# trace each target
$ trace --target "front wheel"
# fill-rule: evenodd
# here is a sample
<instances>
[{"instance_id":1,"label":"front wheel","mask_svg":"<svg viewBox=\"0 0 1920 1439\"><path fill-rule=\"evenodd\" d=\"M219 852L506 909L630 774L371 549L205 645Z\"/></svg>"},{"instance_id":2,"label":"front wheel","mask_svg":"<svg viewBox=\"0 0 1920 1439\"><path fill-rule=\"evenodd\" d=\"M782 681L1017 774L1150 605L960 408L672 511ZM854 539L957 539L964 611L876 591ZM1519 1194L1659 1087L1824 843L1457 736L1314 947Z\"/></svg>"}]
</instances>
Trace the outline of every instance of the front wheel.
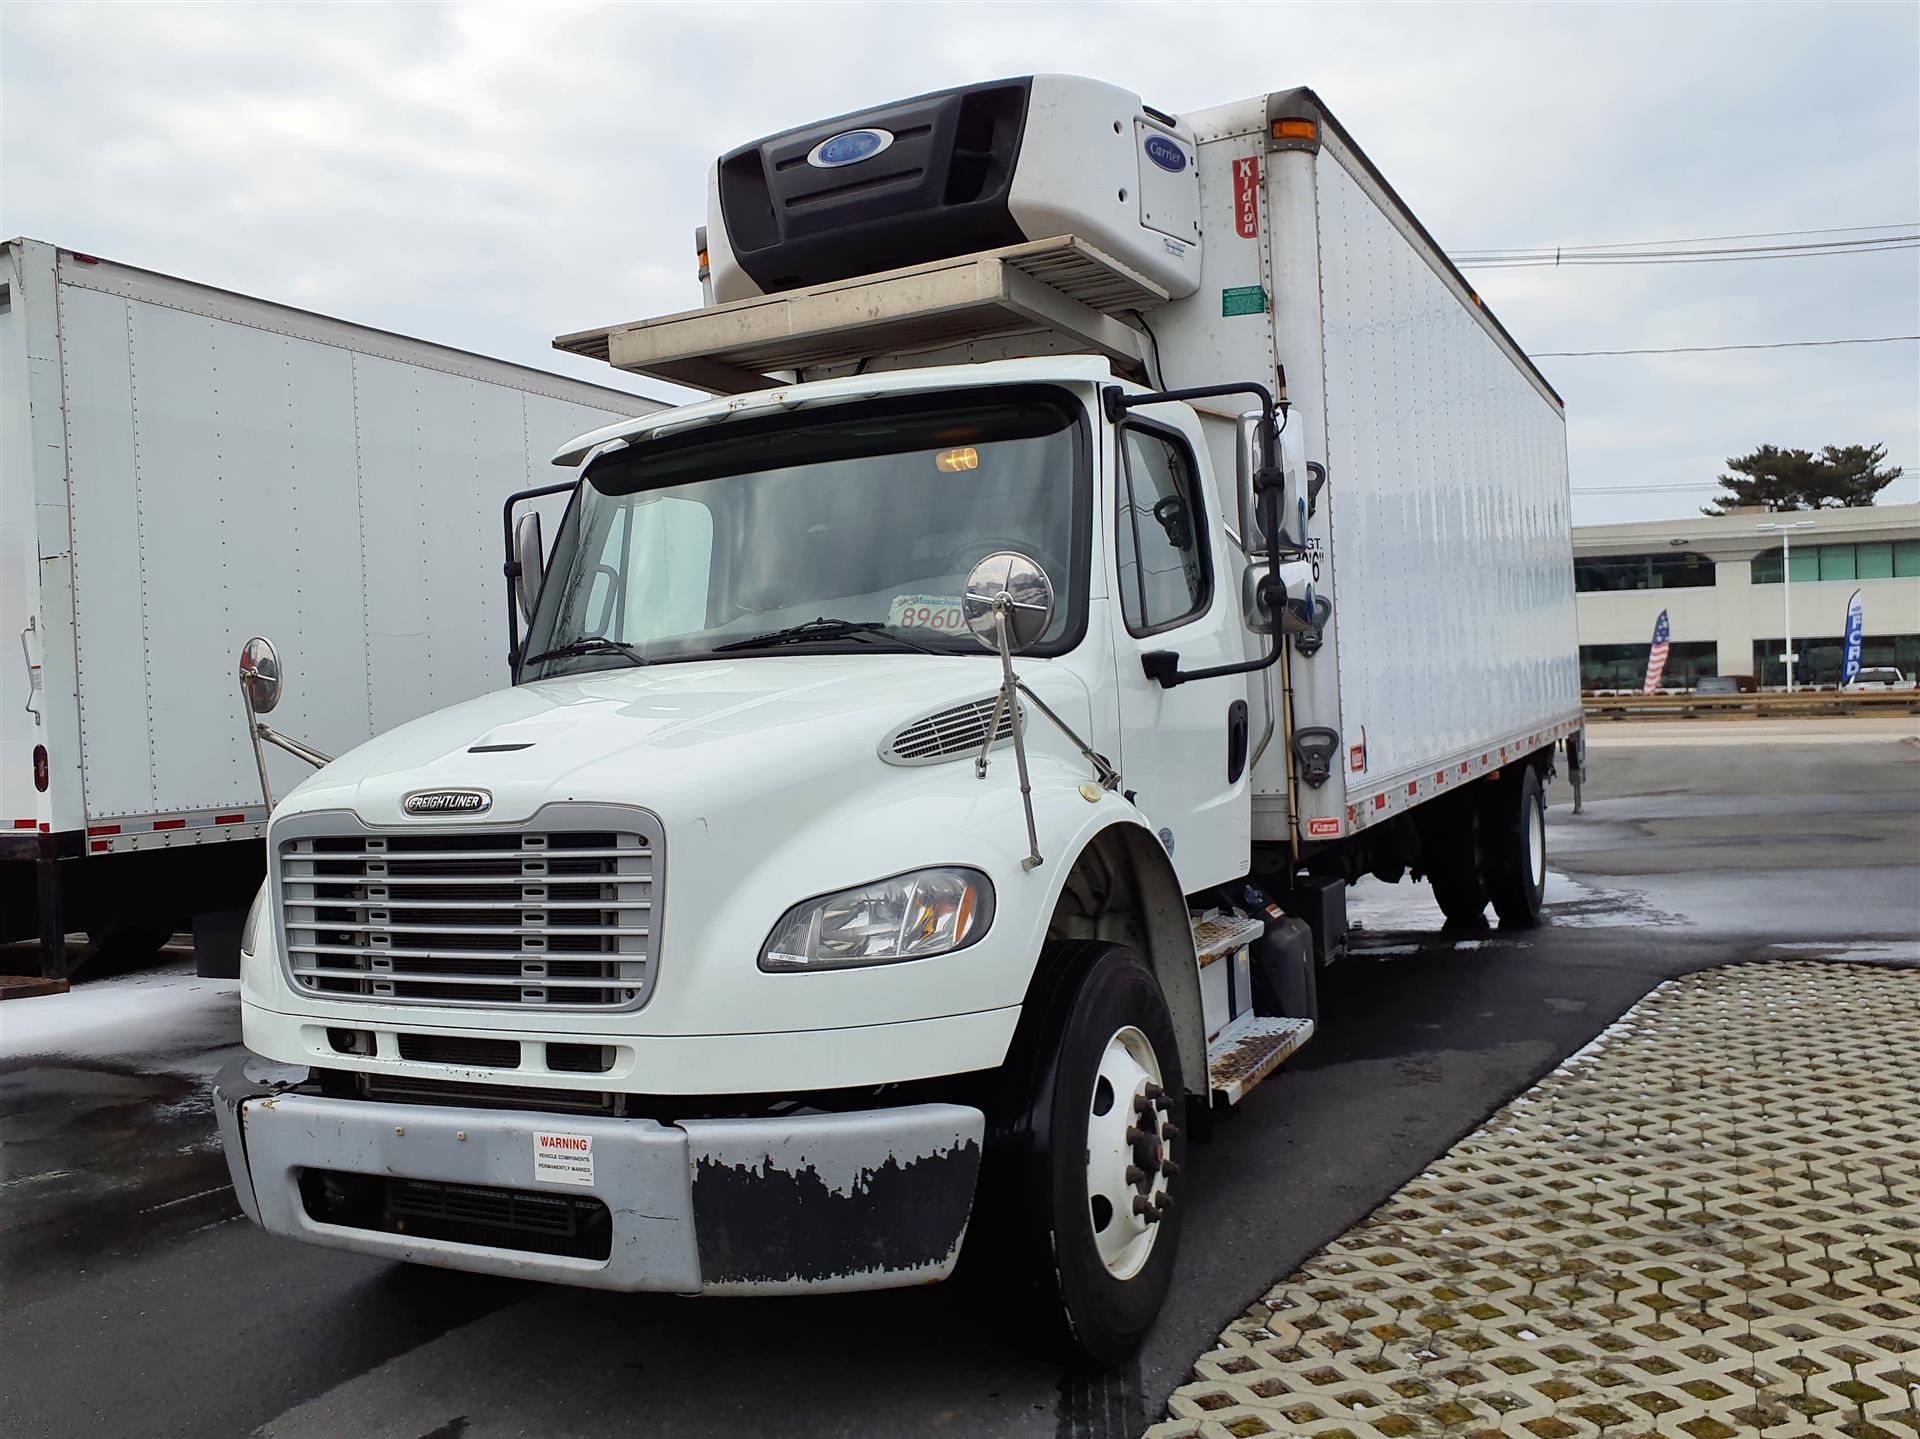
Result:
<instances>
[{"instance_id":1,"label":"front wheel","mask_svg":"<svg viewBox=\"0 0 1920 1439\"><path fill-rule=\"evenodd\" d=\"M1111 943L1073 942L1050 945L1010 1061L1008 1101L989 1162L994 1177L982 1197L994 1235L996 1277L1010 1278L1020 1301L1007 1312L1026 1316L1037 1340L1052 1351L1077 1354L1102 1365L1120 1362L1138 1347L1161 1308L1170 1284L1180 1231L1184 1140L1173 1117L1183 1112L1184 1092L1172 1022L1158 982L1135 952Z\"/></svg>"}]
</instances>

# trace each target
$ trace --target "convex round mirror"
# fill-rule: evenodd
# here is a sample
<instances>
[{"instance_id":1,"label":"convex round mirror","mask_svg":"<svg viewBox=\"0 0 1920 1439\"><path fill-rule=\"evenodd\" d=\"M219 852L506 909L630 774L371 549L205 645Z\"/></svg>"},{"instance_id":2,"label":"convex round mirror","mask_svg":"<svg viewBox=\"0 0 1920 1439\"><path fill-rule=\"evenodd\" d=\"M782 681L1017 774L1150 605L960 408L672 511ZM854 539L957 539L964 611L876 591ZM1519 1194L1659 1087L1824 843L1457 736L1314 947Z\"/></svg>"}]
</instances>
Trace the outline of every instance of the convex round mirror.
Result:
<instances>
[{"instance_id":1,"label":"convex round mirror","mask_svg":"<svg viewBox=\"0 0 1920 1439\"><path fill-rule=\"evenodd\" d=\"M980 560L967 577L962 598L963 617L968 628L987 648L998 649L997 615L1005 612L1010 650L1017 653L1030 647L1046 632L1052 617L1054 595L1050 579L1041 565L1030 557L1014 552L996 552Z\"/></svg>"},{"instance_id":2,"label":"convex round mirror","mask_svg":"<svg viewBox=\"0 0 1920 1439\"><path fill-rule=\"evenodd\" d=\"M238 674L243 690L255 714L268 714L276 707L282 692L282 672L274 646L264 637L255 636L246 641L240 655Z\"/></svg>"}]
</instances>

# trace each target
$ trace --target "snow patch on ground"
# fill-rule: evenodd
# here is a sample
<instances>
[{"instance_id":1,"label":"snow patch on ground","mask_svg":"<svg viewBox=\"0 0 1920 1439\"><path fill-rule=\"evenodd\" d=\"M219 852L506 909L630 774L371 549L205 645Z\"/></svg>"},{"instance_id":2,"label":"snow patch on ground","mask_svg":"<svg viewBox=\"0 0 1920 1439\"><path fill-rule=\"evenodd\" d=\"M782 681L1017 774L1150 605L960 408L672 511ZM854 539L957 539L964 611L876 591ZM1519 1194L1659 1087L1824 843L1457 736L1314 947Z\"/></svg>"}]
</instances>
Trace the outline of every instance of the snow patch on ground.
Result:
<instances>
[{"instance_id":1,"label":"snow patch on ground","mask_svg":"<svg viewBox=\"0 0 1920 1439\"><path fill-rule=\"evenodd\" d=\"M1795 958L1822 959L1920 966L1920 940L1879 942L1847 942L1837 946L1813 941L1779 942L1769 945L1771 949L1787 951Z\"/></svg>"},{"instance_id":2,"label":"snow patch on ground","mask_svg":"<svg viewBox=\"0 0 1920 1439\"><path fill-rule=\"evenodd\" d=\"M140 1072L201 1076L214 1074L240 1040L238 981L199 978L189 962L82 982L66 993L0 1002L0 1065L43 1056L137 1067Z\"/></svg>"}]
</instances>

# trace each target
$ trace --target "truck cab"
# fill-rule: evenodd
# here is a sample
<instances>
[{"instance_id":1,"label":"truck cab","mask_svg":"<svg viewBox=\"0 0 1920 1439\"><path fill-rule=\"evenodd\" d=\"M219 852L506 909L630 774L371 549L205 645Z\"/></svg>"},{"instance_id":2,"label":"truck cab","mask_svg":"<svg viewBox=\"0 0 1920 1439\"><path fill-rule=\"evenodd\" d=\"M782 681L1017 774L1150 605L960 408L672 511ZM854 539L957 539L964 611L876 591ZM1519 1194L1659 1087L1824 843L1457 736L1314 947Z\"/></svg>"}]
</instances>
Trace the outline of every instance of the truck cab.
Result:
<instances>
[{"instance_id":1,"label":"truck cab","mask_svg":"<svg viewBox=\"0 0 1920 1439\"><path fill-rule=\"evenodd\" d=\"M1195 128L1096 82L1040 77L934 96L778 135L716 163L705 254L712 305L558 343L715 391L713 398L593 432L555 455L581 477L506 502L511 685L390 731L321 768L274 809L267 880L243 941L243 1030L249 1051L286 1069L237 1066L217 1086L224 1141L243 1207L270 1231L396 1259L621 1290L793 1294L945 1279L966 1249L1045 1344L1111 1363L1136 1347L1166 1295L1183 1215L1185 1145L1215 1108L1239 1103L1315 1031L1314 971L1343 947L1345 880L1400 855L1393 825L1370 847L1310 846L1296 794L1326 782L1329 746L1296 722L1294 691L1332 619L1311 534L1318 480L1275 353L1182 390L1165 387L1150 327L1117 316L1200 284L1200 163ZM891 210L833 174L926 142L952 170L972 139L982 173ZM905 267L847 275L847 249L759 225L749 202L787 194L810 216L839 205L869 251ZM1104 167L1167 181L1106 216ZM958 232L1008 244L954 252L926 205L966 217ZM1020 227L1067 220L1079 231L1035 240ZM565 500L550 545L537 504ZM245 675L269 703L276 672Z\"/></svg>"}]
</instances>

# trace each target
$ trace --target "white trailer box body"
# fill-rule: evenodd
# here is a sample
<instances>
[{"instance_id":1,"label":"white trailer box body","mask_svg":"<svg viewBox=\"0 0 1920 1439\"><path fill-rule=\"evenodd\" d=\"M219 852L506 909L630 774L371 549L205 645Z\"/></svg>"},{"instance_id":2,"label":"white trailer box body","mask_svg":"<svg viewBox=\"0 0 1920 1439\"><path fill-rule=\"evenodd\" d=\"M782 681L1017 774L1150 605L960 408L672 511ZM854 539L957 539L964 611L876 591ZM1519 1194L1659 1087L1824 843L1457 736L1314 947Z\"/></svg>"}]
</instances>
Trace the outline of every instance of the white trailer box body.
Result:
<instances>
[{"instance_id":1,"label":"white trailer box body","mask_svg":"<svg viewBox=\"0 0 1920 1439\"><path fill-rule=\"evenodd\" d=\"M1564 415L1560 399L1350 138L1307 92L1289 91L1188 116L1199 142L1205 252L1199 293L1153 316L1167 387L1283 371L1306 456L1326 466L1327 478L1308 525L1316 592L1334 603L1321 650L1290 665L1294 729L1330 727L1340 739L1327 782L1295 785L1302 840L1338 839L1572 733L1581 724ZM1276 745L1254 769L1256 840L1286 837L1287 755ZM1314 126L1314 139L1277 144L1273 129L1290 121ZM1231 443L1214 451L1232 473Z\"/></svg>"},{"instance_id":2,"label":"white trailer box body","mask_svg":"<svg viewBox=\"0 0 1920 1439\"><path fill-rule=\"evenodd\" d=\"M266 813L235 675L236 653L249 634L267 634L286 653L291 679L273 721L329 753L499 684L506 674L501 505L508 493L556 478L546 462L557 444L577 432L660 408L647 399L65 251L34 240L6 244L0 313L0 408L5 526L0 582L10 659L0 666L0 824L46 850L66 836L88 857L258 839ZM298 759L268 750L276 797L309 772ZM35 749L44 747L44 788L35 776Z\"/></svg>"}]
</instances>

